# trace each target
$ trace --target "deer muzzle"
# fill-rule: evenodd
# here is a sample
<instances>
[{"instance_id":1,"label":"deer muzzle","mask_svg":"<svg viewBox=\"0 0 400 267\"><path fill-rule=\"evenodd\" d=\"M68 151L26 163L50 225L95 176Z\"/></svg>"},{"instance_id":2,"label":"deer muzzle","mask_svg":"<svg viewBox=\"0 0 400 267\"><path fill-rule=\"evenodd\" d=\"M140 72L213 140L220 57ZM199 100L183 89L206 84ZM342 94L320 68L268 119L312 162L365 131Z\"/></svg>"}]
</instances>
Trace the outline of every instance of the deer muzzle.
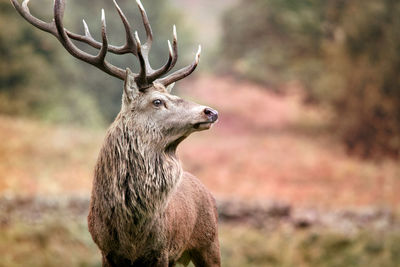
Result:
<instances>
[{"instance_id":1,"label":"deer muzzle","mask_svg":"<svg viewBox=\"0 0 400 267\"><path fill-rule=\"evenodd\" d=\"M206 107L208 108L205 108L203 112L212 123L216 121L218 118L218 112L216 110Z\"/></svg>"},{"instance_id":2,"label":"deer muzzle","mask_svg":"<svg viewBox=\"0 0 400 267\"><path fill-rule=\"evenodd\" d=\"M206 107L203 111L203 115L206 119L205 121L194 124L193 128L194 127L197 130L205 130L210 128L213 123L217 121L218 117L218 112L215 110L208 107Z\"/></svg>"}]
</instances>

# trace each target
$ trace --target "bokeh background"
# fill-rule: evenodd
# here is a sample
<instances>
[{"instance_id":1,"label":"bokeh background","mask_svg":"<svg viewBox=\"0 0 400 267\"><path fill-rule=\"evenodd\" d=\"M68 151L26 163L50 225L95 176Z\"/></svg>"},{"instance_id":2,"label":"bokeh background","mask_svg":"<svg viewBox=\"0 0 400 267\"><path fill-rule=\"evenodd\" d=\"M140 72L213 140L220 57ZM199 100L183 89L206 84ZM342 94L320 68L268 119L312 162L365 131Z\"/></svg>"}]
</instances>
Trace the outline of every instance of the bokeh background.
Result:
<instances>
[{"instance_id":1,"label":"bokeh background","mask_svg":"<svg viewBox=\"0 0 400 267\"><path fill-rule=\"evenodd\" d=\"M203 50L200 66L191 76L177 83L175 93L185 98L213 107L220 112L219 122L209 131L194 134L179 147L179 155L185 169L197 175L216 197L220 216L220 237L223 266L400 266L400 74L400 2L396 0L220 0L142 0L151 21L155 38L151 59L153 65L161 65L168 56L167 40L172 38L172 25L177 24L180 57L176 68L189 64L193 58L198 44L202 44ZM122 91L122 82L70 56L53 36L34 28L18 15L8 0L0 1L0 266L101 266L100 255L87 230L86 218L94 165L107 127L119 111ZM86 20L94 37L100 37L100 9L105 8L110 42L119 45L124 41L124 30L111 0L82 1L68 0L64 21L67 29L83 34L82 17ZM119 0L120 5L143 40L145 36L136 4L134 0ZM52 0L31 0L30 11L47 22L52 19ZM108 56L109 61L122 67L129 66L135 70L138 64L134 56ZM82 49L94 53L93 49L81 44Z\"/></svg>"}]
</instances>

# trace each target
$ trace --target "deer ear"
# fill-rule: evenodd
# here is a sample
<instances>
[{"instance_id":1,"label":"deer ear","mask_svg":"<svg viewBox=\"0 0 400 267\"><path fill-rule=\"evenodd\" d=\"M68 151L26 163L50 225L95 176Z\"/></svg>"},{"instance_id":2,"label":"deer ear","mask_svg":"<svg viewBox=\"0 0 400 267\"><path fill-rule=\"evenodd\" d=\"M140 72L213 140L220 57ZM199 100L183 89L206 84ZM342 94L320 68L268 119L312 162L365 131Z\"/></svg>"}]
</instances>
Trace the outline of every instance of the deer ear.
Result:
<instances>
[{"instance_id":1,"label":"deer ear","mask_svg":"<svg viewBox=\"0 0 400 267\"><path fill-rule=\"evenodd\" d=\"M130 69L128 68L126 68L126 76L124 82L124 98L125 98L130 101L132 100L134 95L138 92L138 88L136 83L134 80L134 75Z\"/></svg>"},{"instance_id":2,"label":"deer ear","mask_svg":"<svg viewBox=\"0 0 400 267\"><path fill-rule=\"evenodd\" d=\"M172 90L175 84L175 82L171 84L166 87L167 92L170 93Z\"/></svg>"}]
</instances>

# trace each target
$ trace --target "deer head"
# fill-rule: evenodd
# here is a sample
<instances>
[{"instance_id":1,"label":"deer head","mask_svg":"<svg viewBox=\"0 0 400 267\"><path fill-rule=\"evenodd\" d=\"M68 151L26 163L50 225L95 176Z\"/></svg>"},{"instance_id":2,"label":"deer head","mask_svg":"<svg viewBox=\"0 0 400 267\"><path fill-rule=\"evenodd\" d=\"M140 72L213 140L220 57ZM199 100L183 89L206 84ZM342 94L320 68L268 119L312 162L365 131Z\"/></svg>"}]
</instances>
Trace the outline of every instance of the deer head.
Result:
<instances>
[{"instance_id":1,"label":"deer head","mask_svg":"<svg viewBox=\"0 0 400 267\"><path fill-rule=\"evenodd\" d=\"M141 14L147 38L146 42L142 44L135 30L134 34L126 17L115 0L113 2L125 28L126 42L123 46L116 46L108 44L104 9L101 13L102 29L102 42L97 41L93 38L85 21L83 20L85 35L79 35L64 28L62 21L65 7L65 0L54 0L54 18L52 22L47 23L31 15L28 6L29 0L24 0L21 6L17 0L10 0L21 16L34 26L55 36L68 52L73 56L92 65L109 74L124 81L124 88L121 112L117 118L129 121L129 126L138 133L143 133L149 143L165 149L175 148L177 144L194 131L204 130L209 128L218 119L218 112L210 108L186 101L176 96L171 95L170 92L175 82L191 74L198 65L201 49L200 45L192 64L165 76L176 64L178 56L176 27L173 25L173 43L168 40L169 56L167 62L159 68L154 70L151 66L148 57L152 45L153 37L152 30L146 13L140 1L136 0ZM140 73L132 73L129 68L122 69L109 63L106 59L107 52L120 55L130 53L136 56L140 65ZM85 43L99 50L97 55L92 55L80 50L70 39Z\"/></svg>"}]
</instances>

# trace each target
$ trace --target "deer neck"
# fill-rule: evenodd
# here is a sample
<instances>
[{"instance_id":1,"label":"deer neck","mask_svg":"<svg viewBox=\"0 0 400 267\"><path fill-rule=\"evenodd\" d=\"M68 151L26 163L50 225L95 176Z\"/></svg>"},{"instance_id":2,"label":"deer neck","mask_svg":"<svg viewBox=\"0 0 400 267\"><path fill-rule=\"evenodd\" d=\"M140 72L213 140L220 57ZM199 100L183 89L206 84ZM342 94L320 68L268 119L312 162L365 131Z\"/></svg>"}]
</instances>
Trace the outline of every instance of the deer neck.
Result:
<instances>
[{"instance_id":1,"label":"deer neck","mask_svg":"<svg viewBox=\"0 0 400 267\"><path fill-rule=\"evenodd\" d=\"M154 142L150 141L156 137L140 128L136 127L133 121L127 120L119 116L110 128L107 134L102 150L101 150L95 173L95 179L101 179L105 183L109 183L108 188L108 197L112 203L122 209L129 218L133 218L139 222L149 218L154 218L155 213L162 213L168 202L169 197L180 181L183 171L180 163L175 155L175 151L166 151L154 147ZM107 185L100 185L103 191Z\"/></svg>"}]
</instances>

